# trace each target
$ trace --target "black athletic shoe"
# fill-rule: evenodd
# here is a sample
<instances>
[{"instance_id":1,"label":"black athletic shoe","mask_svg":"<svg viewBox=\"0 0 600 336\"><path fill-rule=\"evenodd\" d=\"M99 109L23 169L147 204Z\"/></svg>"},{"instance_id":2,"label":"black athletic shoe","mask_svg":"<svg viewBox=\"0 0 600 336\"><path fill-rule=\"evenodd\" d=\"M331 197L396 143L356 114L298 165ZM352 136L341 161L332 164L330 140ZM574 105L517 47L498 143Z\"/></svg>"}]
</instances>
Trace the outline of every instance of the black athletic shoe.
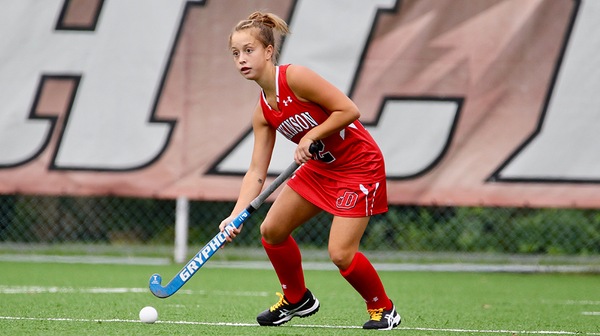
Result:
<instances>
[{"instance_id":1,"label":"black athletic shoe","mask_svg":"<svg viewBox=\"0 0 600 336\"><path fill-rule=\"evenodd\" d=\"M370 315L370 320L363 325L363 329L369 329L390 330L397 326L401 323L401 316L397 312L394 305L391 310L384 310L383 308L377 309L369 309L367 310Z\"/></svg>"},{"instance_id":2,"label":"black athletic shoe","mask_svg":"<svg viewBox=\"0 0 600 336\"><path fill-rule=\"evenodd\" d=\"M279 301L268 309L264 311L257 316L257 322L262 326L278 326L287 322L295 316L301 317L301 318L313 315L320 309L320 303L308 289L307 290L302 299L298 303L290 304L287 300L284 295L280 293L275 293L280 297Z\"/></svg>"}]
</instances>

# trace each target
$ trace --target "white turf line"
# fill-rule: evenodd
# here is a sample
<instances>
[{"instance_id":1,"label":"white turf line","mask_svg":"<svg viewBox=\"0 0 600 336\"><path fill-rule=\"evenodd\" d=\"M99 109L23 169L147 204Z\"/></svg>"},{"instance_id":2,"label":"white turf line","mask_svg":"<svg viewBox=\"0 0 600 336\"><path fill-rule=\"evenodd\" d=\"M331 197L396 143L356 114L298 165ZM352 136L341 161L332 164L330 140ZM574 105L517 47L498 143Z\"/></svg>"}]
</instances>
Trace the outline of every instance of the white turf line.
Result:
<instances>
[{"instance_id":1,"label":"white turf line","mask_svg":"<svg viewBox=\"0 0 600 336\"><path fill-rule=\"evenodd\" d=\"M74 293L97 294L111 294L134 293L148 293L148 288L105 288L97 287L85 288L63 287L29 286L6 286L0 285L0 294L35 294L46 293L55 294ZM265 297L270 295L270 293L263 291L254 292L252 291L220 291L216 290L209 293L212 295L231 295L247 297ZM200 290L179 290L177 294L196 295L206 294L210 292Z\"/></svg>"},{"instance_id":2,"label":"white turf line","mask_svg":"<svg viewBox=\"0 0 600 336\"><path fill-rule=\"evenodd\" d=\"M416 328L399 326L395 329L404 330L437 332L468 333L493 333L504 334L508 333L515 334L560 335L577 335L600 336L600 333L586 333L566 331L545 331L487 330L460 329L430 328ZM137 320L115 319L86 319L64 318L43 318L21 317L0 316L0 320L35 321L79 322L106 323L143 323ZM240 327L259 327L258 324L237 323L215 322L179 321L157 321L156 324L192 325L217 326ZM360 329L360 326L350 326L318 325L288 324L280 328L310 328L333 329Z\"/></svg>"},{"instance_id":3,"label":"white turf line","mask_svg":"<svg viewBox=\"0 0 600 336\"><path fill-rule=\"evenodd\" d=\"M420 271L443 272L500 272L533 273L600 273L600 265L546 265L513 263L509 264L486 264L458 263L428 264L400 263L374 263L375 268L380 271ZM89 256L68 256L46 255L12 254L0 254L0 261L15 262L62 263L107 264L148 265L168 265L172 264L169 258L129 257ZM213 261L205 267L216 268L259 269L273 270L271 264L267 261ZM303 262L304 270L326 270L337 271L336 267L330 262L308 262Z\"/></svg>"}]
</instances>

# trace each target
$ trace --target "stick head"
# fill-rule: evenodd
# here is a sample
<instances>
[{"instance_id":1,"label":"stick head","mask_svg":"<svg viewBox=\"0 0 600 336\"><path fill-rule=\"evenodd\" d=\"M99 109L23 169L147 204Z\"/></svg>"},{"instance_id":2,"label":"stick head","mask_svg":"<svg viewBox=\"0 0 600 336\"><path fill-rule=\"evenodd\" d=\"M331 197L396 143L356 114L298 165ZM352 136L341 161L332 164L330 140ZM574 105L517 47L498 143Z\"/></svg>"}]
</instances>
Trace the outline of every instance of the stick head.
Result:
<instances>
[{"instance_id":1,"label":"stick head","mask_svg":"<svg viewBox=\"0 0 600 336\"><path fill-rule=\"evenodd\" d=\"M165 298L169 296L171 295L167 293L166 288L161 285L162 281L162 277L159 274L155 273L150 277L149 284L149 288L153 295L160 298Z\"/></svg>"}]
</instances>

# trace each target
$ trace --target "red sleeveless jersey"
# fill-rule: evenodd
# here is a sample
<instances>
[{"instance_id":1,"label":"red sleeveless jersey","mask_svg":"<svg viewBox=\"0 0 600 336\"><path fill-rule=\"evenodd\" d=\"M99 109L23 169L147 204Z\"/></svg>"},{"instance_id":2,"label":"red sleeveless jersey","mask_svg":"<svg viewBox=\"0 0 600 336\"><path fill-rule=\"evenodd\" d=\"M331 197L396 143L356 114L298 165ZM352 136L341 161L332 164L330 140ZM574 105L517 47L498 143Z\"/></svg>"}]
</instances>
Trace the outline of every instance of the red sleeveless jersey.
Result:
<instances>
[{"instance_id":1,"label":"red sleeveless jersey","mask_svg":"<svg viewBox=\"0 0 600 336\"><path fill-rule=\"evenodd\" d=\"M360 183L369 183L385 181L385 169L383 156L377 144L361 123L357 120L338 133L321 140L319 146L318 160L310 160L303 165L302 169L306 169L335 180ZM311 129L317 126L326 120L330 113L318 104L301 101L297 98L288 85L285 74L289 64L276 67L276 91L278 103L277 110L272 109L267 102L263 91L260 101L264 117L269 124L288 139L296 143Z\"/></svg>"}]
</instances>

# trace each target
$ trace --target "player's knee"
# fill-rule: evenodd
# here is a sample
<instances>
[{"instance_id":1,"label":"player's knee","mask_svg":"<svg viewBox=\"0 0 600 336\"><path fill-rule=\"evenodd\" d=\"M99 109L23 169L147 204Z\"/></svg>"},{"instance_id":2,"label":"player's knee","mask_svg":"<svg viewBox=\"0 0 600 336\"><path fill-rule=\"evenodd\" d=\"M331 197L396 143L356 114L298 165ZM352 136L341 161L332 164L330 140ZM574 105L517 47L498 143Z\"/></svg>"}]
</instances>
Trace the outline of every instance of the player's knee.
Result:
<instances>
[{"instance_id":1,"label":"player's knee","mask_svg":"<svg viewBox=\"0 0 600 336\"><path fill-rule=\"evenodd\" d=\"M282 242L288 236L282 236L278 230L272 226L265 222L263 222L260 227L260 231L261 235L265 242L269 244L274 245Z\"/></svg>"},{"instance_id":2,"label":"player's knee","mask_svg":"<svg viewBox=\"0 0 600 336\"><path fill-rule=\"evenodd\" d=\"M270 235L270 231L271 231L267 225L264 224L266 223L262 223L260 226L260 231L261 237L265 239L268 242Z\"/></svg>"},{"instance_id":3,"label":"player's knee","mask_svg":"<svg viewBox=\"0 0 600 336\"><path fill-rule=\"evenodd\" d=\"M332 249L329 249L329 255L330 259L338 268L342 270L347 269L350 265L355 254L349 251L348 251Z\"/></svg>"}]
</instances>

